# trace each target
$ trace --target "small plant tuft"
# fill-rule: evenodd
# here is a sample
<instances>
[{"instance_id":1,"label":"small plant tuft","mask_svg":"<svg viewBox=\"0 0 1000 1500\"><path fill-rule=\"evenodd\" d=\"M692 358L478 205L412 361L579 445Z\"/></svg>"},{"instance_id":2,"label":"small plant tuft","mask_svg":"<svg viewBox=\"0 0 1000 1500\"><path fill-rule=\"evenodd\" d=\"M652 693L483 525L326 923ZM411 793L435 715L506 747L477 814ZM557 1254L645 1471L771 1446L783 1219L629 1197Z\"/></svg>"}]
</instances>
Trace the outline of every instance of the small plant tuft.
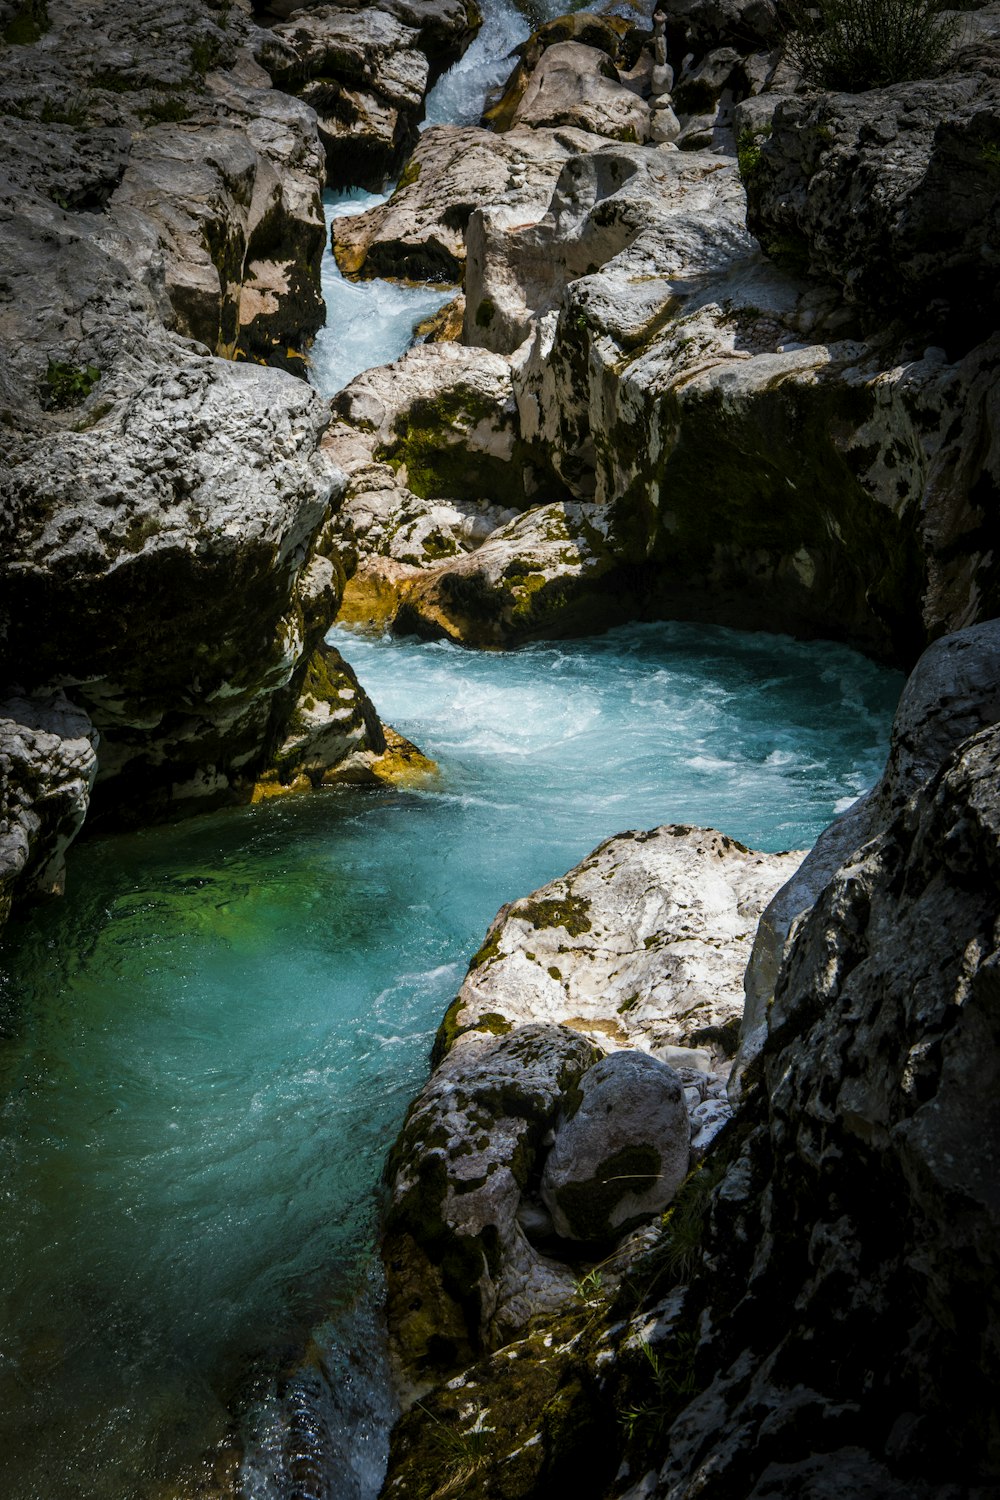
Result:
<instances>
[{"instance_id":1,"label":"small plant tuft","mask_svg":"<svg viewBox=\"0 0 1000 1500\"><path fill-rule=\"evenodd\" d=\"M959 24L955 17L943 15L941 0L817 0L816 8L808 10L800 3L795 8L796 30L787 38L786 56L807 83L824 90L855 93L933 76L940 71L957 37Z\"/></svg>"},{"instance_id":2,"label":"small plant tuft","mask_svg":"<svg viewBox=\"0 0 1000 1500\"><path fill-rule=\"evenodd\" d=\"M41 403L46 410L63 410L78 406L85 400L101 377L100 368L93 366L79 367L67 362L50 360L42 380Z\"/></svg>"},{"instance_id":3,"label":"small plant tuft","mask_svg":"<svg viewBox=\"0 0 1000 1500\"><path fill-rule=\"evenodd\" d=\"M646 1362L645 1380L640 1382L640 1389L645 1386L645 1398L623 1409L619 1414L627 1444L646 1454L659 1449L675 1417L699 1389L695 1374L695 1355L698 1341L696 1332L679 1329L661 1351L654 1350L648 1342L642 1341L639 1346Z\"/></svg>"}]
</instances>

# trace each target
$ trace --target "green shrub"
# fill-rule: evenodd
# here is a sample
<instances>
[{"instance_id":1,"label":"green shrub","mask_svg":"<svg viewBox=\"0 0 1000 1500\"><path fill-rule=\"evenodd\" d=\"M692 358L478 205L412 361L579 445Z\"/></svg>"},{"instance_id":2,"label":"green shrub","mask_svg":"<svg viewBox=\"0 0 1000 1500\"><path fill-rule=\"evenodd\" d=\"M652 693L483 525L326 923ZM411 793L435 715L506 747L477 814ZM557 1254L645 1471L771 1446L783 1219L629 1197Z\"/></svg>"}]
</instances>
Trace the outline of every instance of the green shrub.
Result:
<instances>
[{"instance_id":1,"label":"green shrub","mask_svg":"<svg viewBox=\"0 0 1000 1500\"><path fill-rule=\"evenodd\" d=\"M931 76L940 70L958 34L958 21L942 15L940 0L818 0L816 11L798 10L798 29L787 38L787 58L807 82L825 90L855 93Z\"/></svg>"},{"instance_id":2,"label":"green shrub","mask_svg":"<svg viewBox=\"0 0 1000 1500\"><path fill-rule=\"evenodd\" d=\"M94 366L79 367L67 362L49 360L46 373L42 380L41 397L42 405L48 410L60 410L78 406L84 401L101 377L101 370Z\"/></svg>"}]
</instances>

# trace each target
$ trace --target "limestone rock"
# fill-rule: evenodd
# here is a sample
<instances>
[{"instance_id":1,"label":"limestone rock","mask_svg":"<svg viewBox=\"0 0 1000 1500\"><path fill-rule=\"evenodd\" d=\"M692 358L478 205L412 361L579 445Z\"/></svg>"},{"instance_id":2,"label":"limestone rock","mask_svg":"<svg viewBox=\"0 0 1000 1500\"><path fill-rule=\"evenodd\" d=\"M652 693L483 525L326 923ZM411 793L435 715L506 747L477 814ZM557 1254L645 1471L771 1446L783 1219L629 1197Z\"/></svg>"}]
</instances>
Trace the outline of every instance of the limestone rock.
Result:
<instances>
[{"instance_id":1,"label":"limestone rock","mask_svg":"<svg viewBox=\"0 0 1000 1500\"><path fill-rule=\"evenodd\" d=\"M273 29L273 40L267 58L277 82L295 91L316 110L326 154L329 180L336 186L357 184L378 188L414 145L429 81L429 63L421 48L418 30L396 18L387 8L348 9L336 5L300 10Z\"/></svg>"},{"instance_id":2,"label":"limestone rock","mask_svg":"<svg viewBox=\"0 0 1000 1500\"><path fill-rule=\"evenodd\" d=\"M764 261L745 232L741 184L724 156L621 146L574 165L581 190L571 190L569 167L550 214L519 233L486 214L471 223L466 334L505 352L529 331L512 364L524 440L544 447L560 480L581 500L614 504L624 547L617 556L644 580L646 609L736 625L835 636L908 667L931 637L997 613L1000 603L992 563L995 520L990 498L1000 483L995 336L953 363L941 349L901 350L886 337L865 341L833 291ZM482 335L472 334L482 298L501 310ZM600 166L604 157L629 164L618 182Z\"/></svg>"},{"instance_id":3,"label":"limestone rock","mask_svg":"<svg viewBox=\"0 0 1000 1500\"><path fill-rule=\"evenodd\" d=\"M542 1307L555 1307L573 1291L568 1270L540 1255L530 1244L517 1219L518 1208L562 1098L599 1055L591 1045L567 1028L544 1025L525 1026L508 1036L499 1021L468 1037L442 1062L413 1106L388 1162L391 1199L385 1223L383 1254L387 1274L389 1325L399 1356L413 1375L452 1367L494 1344Z\"/></svg>"},{"instance_id":4,"label":"limestone rock","mask_svg":"<svg viewBox=\"0 0 1000 1500\"><path fill-rule=\"evenodd\" d=\"M598 507L557 502L535 507L494 530L478 548L425 569L406 588L395 617L394 628L401 633L416 633L432 639L442 637L478 646L508 644L537 637L579 633L601 620L600 581L611 567L607 510ZM605 618L614 618L619 611L613 600L604 607Z\"/></svg>"},{"instance_id":5,"label":"limestone rock","mask_svg":"<svg viewBox=\"0 0 1000 1500\"><path fill-rule=\"evenodd\" d=\"M27 896L62 892L66 851L84 821L97 766L97 736L87 716L59 692L44 700L13 698L0 703L0 926L6 920L13 901Z\"/></svg>"},{"instance_id":6,"label":"limestone rock","mask_svg":"<svg viewBox=\"0 0 1000 1500\"><path fill-rule=\"evenodd\" d=\"M932 644L920 659L906 683L895 717L886 769L876 786L826 829L788 882L779 890L762 914L745 978L746 1004L730 1091L737 1094L745 1068L758 1055L767 1036L768 1014L786 940L795 920L811 907L841 864L868 841L885 832L907 801L934 776L949 753L965 738L1000 720L1000 621L993 620L955 633Z\"/></svg>"},{"instance_id":7,"label":"limestone rock","mask_svg":"<svg viewBox=\"0 0 1000 1500\"><path fill-rule=\"evenodd\" d=\"M687 1175L690 1150L688 1110L681 1079L669 1065L638 1051L619 1051L596 1064L580 1078L579 1097L557 1122L554 1142L546 1158L539 1189L558 1235L587 1242L603 1241L665 1208Z\"/></svg>"},{"instance_id":8,"label":"limestone rock","mask_svg":"<svg viewBox=\"0 0 1000 1500\"><path fill-rule=\"evenodd\" d=\"M570 41L550 45L544 52L512 114L512 126L550 127L573 126L593 134L619 140L641 142L648 134L649 108L635 93L621 84L614 66L602 51Z\"/></svg>"},{"instance_id":9,"label":"limestone rock","mask_svg":"<svg viewBox=\"0 0 1000 1500\"><path fill-rule=\"evenodd\" d=\"M390 1289L389 1322L410 1377L449 1367L512 1336L538 1313L564 1308L574 1294L574 1272L558 1257L559 1233L579 1234L562 1200L589 1152L588 1182L607 1160L635 1148L643 1175L659 1179L651 1192L605 1184L606 1209L594 1233L617 1238L634 1218L657 1213L687 1169L690 1151L698 1159L730 1115L725 1098L728 1037L741 1003L740 977L759 911L797 856L758 855L711 831L670 827L608 840L574 871L500 912L437 1036L431 1080L415 1104L389 1161L391 1198L384 1247ZM630 1108L642 1095L653 1113Z\"/></svg>"},{"instance_id":10,"label":"limestone rock","mask_svg":"<svg viewBox=\"0 0 1000 1500\"><path fill-rule=\"evenodd\" d=\"M344 275L391 276L423 280L461 281L465 260L465 229L474 210L488 203L503 203L508 211L528 223L540 217L547 207L553 185L564 163L591 138L575 130L513 130L500 137L480 127L433 126L424 132L389 203L335 222L333 231L335 255Z\"/></svg>"},{"instance_id":11,"label":"limestone rock","mask_svg":"<svg viewBox=\"0 0 1000 1500\"><path fill-rule=\"evenodd\" d=\"M519 61L510 77L487 101L482 123L499 133L510 129L514 115L547 49L558 44L571 43L601 52L617 67L616 77L624 77L635 92L641 92L646 72L637 66L637 50L642 33L637 33L622 16L596 15L582 11L551 19L537 29L527 41L515 49Z\"/></svg>"},{"instance_id":12,"label":"limestone rock","mask_svg":"<svg viewBox=\"0 0 1000 1500\"><path fill-rule=\"evenodd\" d=\"M996 1485L999 1475L991 1392L997 1376L996 1166L1000 1151L997 1076L997 883L1000 878L1000 728L994 725L963 742L888 828L841 868L793 936L776 989L770 1037L761 1061L766 1083L744 1111L745 1140L713 1199L701 1278L692 1289L701 1307L703 1393L689 1402L664 1440L665 1463L649 1494L665 1497L733 1493L800 1494L806 1464L813 1464L809 1493L833 1493L850 1455L872 1492L937 1497ZM884 1465L890 1488L872 1490Z\"/></svg>"},{"instance_id":13,"label":"limestone rock","mask_svg":"<svg viewBox=\"0 0 1000 1500\"><path fill-rule=\"evenodd\" d=\"M496 1014L515 1026L535 1020L574 1026L604 1048L635 1047L683 1069L684 1047L690 1050L692 1068L698 1069L695 1052L704 1037L705 1061L714 1072L726 1071L726 1033L743 1012L742 980L761 910L801 860L801 854L766 854L749 850L716 831L672 825L648 832L627 832L605 842L567 875L500 910L446 1020L448 1037L476 1027L485 1015Z\"/></svg>"},{"instance_id":14,"label":"limestone rock","mask_svg":"<svg viewBox=\"0 0 1000 1500\"><path fill-rule=\"evenodd\" d=\"M6 123L0 157L0 334L6 351L0 374L0 679L36 699L64 686L101 736L93 812L116 819L245 796L284 732L312 656L335 612L343 578L326 522L342 478L318 449L329 408L305 383L255 361L295 362L294 349L318 324L322 155L310 110L273 90L251 52L260 33L237 7L222 27L189 1L140 0L136 7L107 7L99 27L72 6L52 9L50 29L34 44L0 50L0 108ZM215 348L252 354L253 364L210 357Z\"/></svg>"},{"instance_id":15,"label":"limestone rock","mask_svg":"<svg viewBox=\"0 0 1000 1500\"><path fill-rule=\"evenodd\" d=\"M748 182L750 227L771 253L796 250L812 272L836 282L855 300L887 317L902 315L927 338L961 354L997 326L998 314L998 203L993 155L1000 140L1000 38L988 38L959 53L943 76L861 93L795 97L779 101Z\"/></svg>"},{"instance_id":16,"label":"limestone rock","mask_svg":"<svg viewBox=\"0 0 1000 1500\"><path fill-rule=\"evenodd\" d=\"M134 275L172 301L173 319L163 307L164 320L227 354L239 346L248 356L284 362L289 346L300 351L324 320L317 274L325 233L319 199L323 163L313 117L301 103L271 89L269 77L252 61L250 47L258 34L240 11L223 27L197 4L145 0L133 7L107 7L99 28L70 7L53 14L53 26L36 45L7 49L0 56L0 110L5 122L6 147L0 162L0 182L22 210L29 199L70 214L110 212L124 230L115 247ZM109 226L72 220L76 229L97 237Z\"/></svg>"}]
</instances>

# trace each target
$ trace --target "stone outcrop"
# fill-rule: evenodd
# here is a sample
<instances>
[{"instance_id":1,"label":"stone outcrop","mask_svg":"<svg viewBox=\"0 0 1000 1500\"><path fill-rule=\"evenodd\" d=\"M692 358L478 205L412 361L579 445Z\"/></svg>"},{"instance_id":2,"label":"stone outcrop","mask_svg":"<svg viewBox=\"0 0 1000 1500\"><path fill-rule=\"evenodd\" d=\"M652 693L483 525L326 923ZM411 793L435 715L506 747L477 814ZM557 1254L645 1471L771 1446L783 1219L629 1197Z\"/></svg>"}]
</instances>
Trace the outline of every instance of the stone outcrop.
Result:
<instances>
[{"instance_id":1,"label":"stone outcrop","mask_svg":"<svg viewBox=\"0 0 1000 1500\"><path fill-rule=\"evenodd\" d=\"M999 479L994 339L954 356L937 347L907 347L899 329L869 332L834 288L803 276L803 260L772 236L762 252L745 227L746 204L733 138L718 123L739 93L748 93L739 166L753 193L769 146L762 121L777 103L797 122L802 100L760 90L770 75L737 49L691 50L672 96L693 108L702 85L715 98L710 150L696 150L696 135L664 147L611 142L587 133L514 123L536 69L582 43L574 37L529 45L507 97L507 129L479 161L480 131L439 127L426 133L392 203L346 223L338 253L347 271L465 275L464 340L511 360L521 454L535 469L536 503L575 501L600 540L592 561L573 566L570 590L536 554L538 528L519 520L474 560L466 544L454 569L410 551L404 568L377 562L365 616L488 645L576 627L573 619L662 614L839 638L907 666L933 636L990 615L999 608L993 498ZM573 597L570 612L527 609L499 582L512 569L544 579L551 598ZM507 181L506 153L516 142L523 167ZM415 535L421 526L409 501L402 524ZM701 116L681 114L684 132Z\"/></svg>"},{"instance_id":2,"label":"stone outcrop","mask_svg":"<svg viewBox=\"0 0 1000 1500\"><path fill-rule=\"evenodd\" d=\"M399 1494L441 1465L432 1439L435 1423L453 1426L469 1455L463 1492L479 1500L524 1499L571 1484L584 1496L666 1500L860 1495L930 1500L989 1493L1000 1477L994 1404L996 1294L997 1018L1000 730L996 723L995 626L969 631L929 652L899 713L888 775L871 798L884 816L843 861L792 933L770 1006L767 1039L754 1065L759 1083L654 1231L625 1247L604 1273L576 1281L573 1299L421 1400L395 1434L385 1494ZM567 935L590 919L563 894L560 917ZM496 925L483 957L498 964L511 919ZM483 995L480 1025L500 1030L504 1018ZM949 752L952 736L986 724Z\"/></svg>"},{"instance_id":3,"label":"stone outcrop","mask_svg":"<svg viewBox=\"0 0 1000 1500\"><path fill-rule=\"evenodd\" d=\"M477 10L459 0L390 1L379 5L321 5L296 10L287 20L274 26L260 52L277 84L302 97L316 112L330 183L335 187L360 185L379 189L417 142L427 91L442 69L462 54L480 24Z\"/></svg>"},{"instance_id":4,"label":"stone outcrop","mask_svg":"<svg viewBox=\"0 0 1000 1500\"><path fill-rule=\"evenodd\" d=\"M0 105L5 127L0 160L0 330L6 350L0 380L0 684L33 701L63 688L100 738L93 812L117 820L248 796L261 775L281 782L297 755L307 780L323 776L319 751L378 759L371 707L343 674L335 692L352 696L349 733L314 723L304 736L305 688L326 673L320 644L337 608L344 576L327 523L343 479L319 448L329 408L303 381L263 363L303 367L301 351L324 316L317 275L324 233L320 199L324 158L310 109L275 90L254 56L262 36L243 11L144 0L138 7L101 6L99 19L54 2L33 37L0 50Z\"/></svg>"},{"instance_id":5,"label":"stone outcrop","mask_svg":"<svg viewBox=\"0 0 1000 1500\"><path fill-rule=\"evenodd\" d=\"M934 775L951 749L982 728L1000 721L1000 621L987 621L944 638L927 649L908 679L895 716L886 768L877 785L825 830L790 879L773 898L761 917L745 979L746 1003L740 1026L740 1043L730 1082L731 1094L737 1089L744 1072L759 1052L767 1036L768 1016L786 939L795 920L811 907L841 864L856 850L886 831L907 801Z\"/></svg>"},{"instance_id":6,"label":"stone outcrop","mask_svg":"<svg viewBox=\"0 0 1000 1500\"><path fill-rule=\"evenodd\" d=\"M742 192L733 167L714 155L630 149L567 166L548 216L523 234L508 233L487 214L471 224L466 334L499 349L529 334L516 358L514 376L524 439L545 446L560 478L578 498L612 506L630 577L648 611L844 638L874 654L909 663L932 636L996 611L992 502L998 480L994 340L953 362L938 348L908 354L862 338L831 293L763 260L743 228ZM543 277L561 262L569 279L560 293ZM483 300L494 310L486 333L475 332ZM602 266L585 275L584 255Z\"/></svg>"},{"instance_id":7,"label":"stone outcrop","mask_svg":"<svg viewBox=\"0 0 1000 1500\"><path fill-rule=\"evenodd\" d=\"M511 126L551 127L570 126L613 139L640 142L649 134L649 107L637 93L622 84L617 69L604 52L576 41L565 41L547 47L526 83L521 97L512 110Z\"/></svg>"},{"instance_id":8,"label":"stone outcrop","mask_svg":"<svg viewBox=\"0 0 1000 1500\"><path fill-rule=\"evenodd\" d=\"M768 117L756 109L742 127L754 138L747 180L750 228L765 248L799 256L811 272L841 286L848 298L884 318L902 317L917 336L963 354L1000 322L998 287L1000 224L997 181L1000 170L1000 8L986 11L994 25L954 58L943 76L856 94L813 94L777 100Z\"/></svg>"},{"instance_id":9,"label":"stone outcrop","mask_svg":"<svg viewBox=\"0 0 1000 1500\"><path fill-rule=\"evenodd\" d=\"M745 1140L717 1190L704 1246L705 1269L691 1289L703 1321L697 1368L703 1389L665 1435L663 1470L631 1495L826 1494L849 1482L854 1493L942 1496L996 1484L1000 1470L992 1386L996 1379L996 1160L1000 1142L996 1105L996 1028L999 730L993 726L965 741L887 830L843 866L802 923L781 971L761 1062L765 1085L744 1119Z\"/></svg>"},{"instance_id":10,"label":"stone outcrop","mask_svg":"<svg viewBox=\"0 0 1000 1500\"><path fill-rule=\"evenodd\" d=\"M759 855L710 830L668 827L611 838L570 874L500 911L437 1035L433 1076L413 1106L388 1164L390 1196L383 1250L388 1282L390 1327L404 1377L421 1383L513 1337L535 1316L565 1308L573 1299L580 1253L605 1257L629 1227L662 1211L730 1114L724 1091L742 998L741 980L758 914L799 855Z\"/></svg>"},{"instance_id":11,"label":"stone outcrop","mask_svg":"<svg viewBox=\"0 0 1000 1500\"><path fill-rule=\"evenodd\" d=\"M6 920L14 900L30 895L45 895L62 892L66 850L84 821L97 765L97 736L87 716L71 704L61 692L46 700L11 699L0 703L0 925Z\"/></svg>"},{"instance_id":12,"label":"stone outcrop","mask_svg":"<svg viewBox=\"0 0 1000 1500\"><path fill-rule=\"evenodd\" d=\"M548 48L569 43L602 53L613 66L615 78L626 81L637 96L641 94L649 68L644 63L642 48L648 34L639 30L622 17L580 11L547 21L535 31L529 39L513 50L519 61L505 84L487 102L482 123L499 132L510 129L530 83ZM606 133L599 128L597 134Z\"/></svg>"},{"instance_id":13,"label":"stone outcrop","mask_svg":"<svg viewBox=\"0 0 1000 1500\"><path fill-rule=\"evenodd\" d=\"M573 1293L569 1269L534 1250L518 1218L522 1197L536 1171L537 1159L564 1099L599 1056L595 1047L566 1027L529 1025L497 1040L471 1036L445 1058L412 1108L388 1162L392 1196L385 1223L382 1251L387 1273L389 1325L396 1349L410 1380L466 1362L478 1351L502 1341L541 1308L555 1308Z\"/></svg>"},{"instance_id":14,"label":"stone outcrop","mask_svg":"<svg viewBox=\"0 0 1000 1500\"><path fill-rule=\"evenodd\" d=\"M586 507L536 504L544 481L517 435L517 416L508 362L486 351L443 343L416 347L397 363L359 376L334 402L335 419L324 440L324 450L347 477L347 489L334 523L334 536L350 570L341 617L482 644L495 644L551 626L572 610L572 594L584 578L607 564L600 530L604 516L589 520Z\"/></svg>"},{"instance_id":15,"label":"stone outcrop","mask_svg":"<svg viewBox=\"0 0 1000 1500\"><path fill-rule=\"evenodd\" d=\"M544 213L554 184L565 162L589 143L584 131L515 129L500 137L481 127L435 126L425 130L389 202L360 214L334 222L333 245L338 264L346 276L391 276L422 280L460 281L465 265L465 230L472 213L485 204L502 203L515 221L533 221Z\"/></svg>"}]
</instances>

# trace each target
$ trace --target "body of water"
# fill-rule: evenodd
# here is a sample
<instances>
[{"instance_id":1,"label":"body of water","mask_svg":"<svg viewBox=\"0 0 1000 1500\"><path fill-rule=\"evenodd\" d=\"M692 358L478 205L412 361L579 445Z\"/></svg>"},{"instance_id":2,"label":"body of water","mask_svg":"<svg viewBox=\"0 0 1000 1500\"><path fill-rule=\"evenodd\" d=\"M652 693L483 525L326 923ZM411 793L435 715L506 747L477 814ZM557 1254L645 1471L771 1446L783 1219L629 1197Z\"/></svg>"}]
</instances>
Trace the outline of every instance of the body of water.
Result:
<instances>
[{"instance_id":1,"label":"body of water","mask_svg":"<svg viewBox=\"0 0 1000 1500\"><path fill-rule=\"evenodd\" d=\"M608 833L675 820L713 825L761 849L803 846L879 773L900 679L843 648L671 624L623 627L597 639L477 655L448 644L377 640L333 632L384 715L440 762L440 783L422 792L342 788L83 844L73 852L67 895L9 930L1 954L0 1141L4 1323L0 1347L0 1416L6 1500L97 1500L179 1495L231 1461L231 1411L243 1412L244 1490L257 1500L297 1493L346 1499L375 1493L386 1431L372 1418L385 1394L369 1391L378 1341L367 1332L352 1366L358 1326L374 1327L362 1295L370 1284L378 1178L386 1150L424 1076L432 1034L496 908L572 866ZM294 1472L327 1450L333 1455L310 1490ZM351 1429L353 1448L324 1407L332 1398ZM311 1369L292 1373L310 1346Z\"/></svg>"}]
</instances>

